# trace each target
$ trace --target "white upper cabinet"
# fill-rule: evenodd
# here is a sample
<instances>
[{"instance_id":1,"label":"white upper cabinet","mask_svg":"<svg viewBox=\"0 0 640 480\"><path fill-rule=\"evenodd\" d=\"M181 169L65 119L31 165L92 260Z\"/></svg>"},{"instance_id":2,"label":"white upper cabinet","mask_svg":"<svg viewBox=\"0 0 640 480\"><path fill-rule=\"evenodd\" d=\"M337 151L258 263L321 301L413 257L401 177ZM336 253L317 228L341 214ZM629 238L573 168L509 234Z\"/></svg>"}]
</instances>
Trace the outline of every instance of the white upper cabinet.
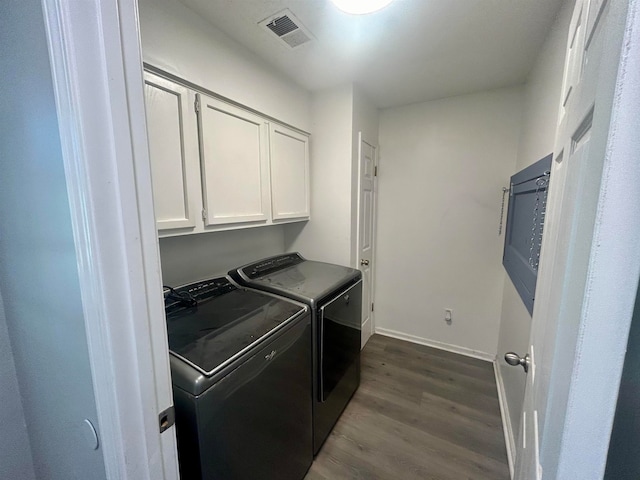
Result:
<instances>
[{"instance_id":1,"label":"white upper cabinet","mask_svg":"<svg viewBox=\"0 0 640 480\"><path fill-rule=\"evenodd\" d=\"M199 210L194 193L200 188L197 175L194 171L198 164L197 135L195 116L193 112L193 94L186 88L152 74L145 72L145 100L154 196L154 203L157 226L158 230L193 228L196 223L195 217Z\"/></svg>"},{"instance_id":2,"label":"white upper cabinet","mask_svg":"<svg viewBox=\"0 0 640 480\"><path fill-rule=\"evenodd\" d=\"M309 191L309 138L291 129L275 124L270 124L270 159L272 219L277 220L304 219L309 217L310 198Z\"/></svg>"},{"instance_id":3,"label":"white upper cabinet","mask_svg":"<svg viewBox=\"0 0 640 480\"><path fill-rule=\"evenodd\" d=\"M265 222L269 219L268 126L264 119L254 114L219 100L198 93L199 127L204 215L205 226L246 222Z\"/></svg>"},{"instance_id":4,"label":"white upper cabinet","mask_svg":"<svg viewBox=\"0 0 640 480\"><path fill-rule=\"evenodd\" d=\"M294 129L277 124L270 119L232 102L210 96L158 75L145 71L145 96L156 222L160 237L253 227L305 220L309 219L309 136Z\"/></svg>"}]
</instances>

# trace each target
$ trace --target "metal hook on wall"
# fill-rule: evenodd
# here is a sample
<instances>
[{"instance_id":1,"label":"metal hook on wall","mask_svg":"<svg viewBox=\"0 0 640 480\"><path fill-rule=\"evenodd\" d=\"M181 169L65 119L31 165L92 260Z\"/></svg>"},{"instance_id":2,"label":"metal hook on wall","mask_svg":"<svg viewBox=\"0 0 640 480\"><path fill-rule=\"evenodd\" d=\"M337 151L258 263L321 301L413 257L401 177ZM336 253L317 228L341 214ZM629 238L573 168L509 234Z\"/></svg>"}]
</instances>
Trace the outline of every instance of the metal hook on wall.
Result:
<instances>
[{"instance_id":1,"label":"metal hook on wall","mask_svg":"<svg viewBox=\"0 0 640 480\"><path fill-rule=\"evenodd\" d=\"M505 203L505 198L506 194L510 191L510 188L502 187L502 200L500 218L498 232L498 236L501 236L502 232Z\"/></svg>"}]
</instances>

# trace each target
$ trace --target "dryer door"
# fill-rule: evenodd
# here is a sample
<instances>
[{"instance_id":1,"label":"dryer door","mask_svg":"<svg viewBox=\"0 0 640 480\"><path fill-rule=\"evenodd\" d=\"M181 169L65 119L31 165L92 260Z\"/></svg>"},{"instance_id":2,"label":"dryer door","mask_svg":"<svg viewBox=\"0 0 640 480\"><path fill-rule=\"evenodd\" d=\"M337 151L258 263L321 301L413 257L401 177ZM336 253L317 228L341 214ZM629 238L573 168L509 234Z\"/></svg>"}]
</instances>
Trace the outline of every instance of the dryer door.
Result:
<instances>
[{"instance_id":1,"label":"dryer door","mask_svg":"<svg viewBox=\"0 0 640 480\"><path fill-rule=\"evenodd\" d=\"M361 337L362 282L358 282L333 298L319 308L319 349L320 353L319 364L319 401L324 402L353 363L359 357Z\"/></svg>"}]
</instances>

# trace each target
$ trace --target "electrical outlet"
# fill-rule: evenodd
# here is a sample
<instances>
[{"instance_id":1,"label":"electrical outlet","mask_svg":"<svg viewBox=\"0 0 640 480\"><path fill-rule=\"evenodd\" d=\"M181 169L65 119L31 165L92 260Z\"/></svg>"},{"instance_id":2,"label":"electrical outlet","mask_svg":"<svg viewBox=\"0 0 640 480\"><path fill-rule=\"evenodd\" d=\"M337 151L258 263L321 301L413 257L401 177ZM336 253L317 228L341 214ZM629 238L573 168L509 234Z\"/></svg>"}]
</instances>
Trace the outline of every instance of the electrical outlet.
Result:
<instances>
[{"instance_id":1,"label":"electrical outlet","mask_svg":"<svg viewBox=\"0 0 640 480\"><path fill-rule=\"evenodd\" d=\"M452 309L450 308L445 308L445 313L444 318L445 322L449 325L451 325L452 321Z\"/></svg>"}]
</instances>

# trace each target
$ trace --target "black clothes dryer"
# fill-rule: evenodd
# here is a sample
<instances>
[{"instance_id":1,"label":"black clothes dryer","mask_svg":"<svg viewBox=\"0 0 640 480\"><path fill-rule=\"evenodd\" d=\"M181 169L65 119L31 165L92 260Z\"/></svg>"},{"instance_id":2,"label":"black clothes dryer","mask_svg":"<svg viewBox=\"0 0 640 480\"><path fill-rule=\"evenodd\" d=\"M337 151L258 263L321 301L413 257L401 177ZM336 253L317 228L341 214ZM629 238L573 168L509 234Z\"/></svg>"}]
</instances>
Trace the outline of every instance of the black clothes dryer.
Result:
<instances>
[{"instance_id":1,"label":"black clothes dryer","mask_svg":"<svg viewBox=\"0 0 640 480\"><path fill-rule=\"evenodd\" d=\"M317 453L352 396L359 386L360 376L361 321L362 311L362 283L360 270L332 264L306 260L298 252L271 257L230 271L229 275L238 283L304 303L310 307L312 318L313 358L313 419L314 455Z\"/></svg>"}]
</instances>

